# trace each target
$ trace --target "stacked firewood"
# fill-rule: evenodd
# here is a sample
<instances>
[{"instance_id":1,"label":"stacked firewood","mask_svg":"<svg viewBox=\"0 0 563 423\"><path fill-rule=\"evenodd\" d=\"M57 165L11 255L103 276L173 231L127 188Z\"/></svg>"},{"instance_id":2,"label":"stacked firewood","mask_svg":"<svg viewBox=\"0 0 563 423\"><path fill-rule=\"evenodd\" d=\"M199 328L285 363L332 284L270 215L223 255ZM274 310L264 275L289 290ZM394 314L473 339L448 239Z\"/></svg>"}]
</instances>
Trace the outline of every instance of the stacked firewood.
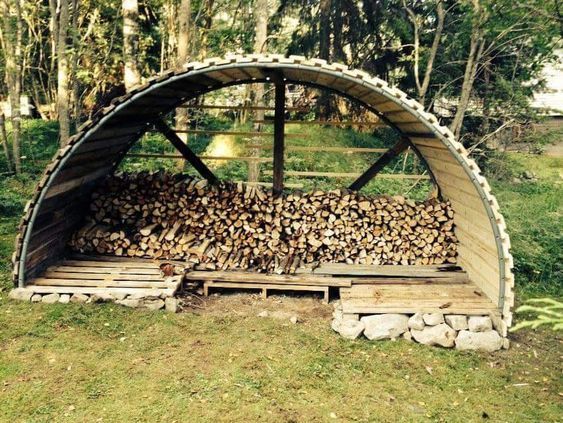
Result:
<instances>
[{"instance_id":1,"label":"stacked firewood","mask_svg":"<svg viewBox=\"0 0 563 423\"><path fill-rule=\"evenodd\" d=\"M122 174L110 177L93 194L87 223L71 236L70 245L74 251L122 256L184 260L192 267L207 269L250 269L263 272L292 273L303 265L326 262L360 264L406 264L426 265L456 262L457 241L453 228L453 211L449 203L433 199L418 203L399 197L369 197L345 190L288 193L279 197L258 186L229 183L212 186L205 180L160 172L156 173Z\"/></svg>"}]
</instances>

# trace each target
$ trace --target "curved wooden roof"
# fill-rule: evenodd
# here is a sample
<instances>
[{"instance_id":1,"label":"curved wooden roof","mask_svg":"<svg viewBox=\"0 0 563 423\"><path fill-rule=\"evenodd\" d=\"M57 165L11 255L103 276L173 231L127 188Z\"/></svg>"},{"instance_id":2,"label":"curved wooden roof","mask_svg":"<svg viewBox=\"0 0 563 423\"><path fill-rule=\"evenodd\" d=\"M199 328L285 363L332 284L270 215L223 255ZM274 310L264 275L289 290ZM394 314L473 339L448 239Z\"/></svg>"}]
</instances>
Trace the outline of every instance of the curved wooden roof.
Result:
<instances>
[{"instance_id":1,"label":"curved wooden roof","mask_svg":"<svg viewBox=\"0 0 563 423\"><path fill-rule=\"evenodd\" d=\"M268 55L248 55L212 59L187 64L181 69L168 71L118 98L83 125L64 148L59 151L38 185L32 200L26 206L13 257L15 282L21 286L56 253L62 250L68 234L81 218L93 187L115 169L133 143L147 130L151 122L171 112L176 106L204 93L229 86L252 82L264 82L273 77L283 77L286 81L325 88L358 101L378 113L383 119L409 139L424 159L434 176L443 196L451 201L454 208L461 264L468 272L470 277L492 300L497 302L506 324L510 325L513 294L512 258L509 251L510 243L497 202L479 168L448 128L441 126L435 116L424 111L422 105L382 80L338 64L329 64L322 60L294 56Z\"/></svg>"}]
</instances>

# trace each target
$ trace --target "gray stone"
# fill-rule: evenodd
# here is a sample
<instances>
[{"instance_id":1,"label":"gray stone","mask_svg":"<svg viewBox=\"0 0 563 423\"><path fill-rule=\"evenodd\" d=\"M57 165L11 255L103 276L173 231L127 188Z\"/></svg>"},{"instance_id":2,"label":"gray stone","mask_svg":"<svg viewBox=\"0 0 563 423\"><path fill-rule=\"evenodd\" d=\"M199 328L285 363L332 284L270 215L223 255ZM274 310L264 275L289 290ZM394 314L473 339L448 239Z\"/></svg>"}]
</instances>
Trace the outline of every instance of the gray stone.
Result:
<instances>
[{"instance_id":1,"label":"gray stone","mask_svg":"<svg viewBox=\"0 0 563 423\"><path fill-rule=\"evenodd\" d=\"M126 298L127 296L127 294L125 293L119 293L121 292L115 293L115 292L111 294L115 301L116 300L122 300Z\"/></svg>"},{"instance_id":2,"label":"gray stone","mask_svg":"<svg viewBox=\"0 0 563 423\"><path fill-rule=\"evenodd\" d=\"M505 349L509 349L510 345L510 343L509 339L505 337L504 339L503 337L503 341L502 348Z\"/></svg>"},{"instance_id":3,"label":"gray stone","mask_svg":"<svg viewBox=\"0 0 563 423\"><path fill-rule=\"evenodd\" d=\"M402 334L403 339L407 340L408 341L412 341L412 335L410 331L408 331Z\"/></svg>"},{"instance_id":4,"label":"gray stone","mask_svg":"<svg viewBox=\"0 0 563 423\"><path fill-rule=\"evenodd\" d=\"M40 294L34 294L31 298L31 302L35 303L40 302L41 302L42 298L42 295Z\"/></svg>"},{"instance_id":5,"label":"gray stone","mask_svg":"<svg viewBox=\"0 0 563 423\"><path fill-rule=\"evenodd\" d=\"M408 324L409 316L402 314L382 314L376 315L362 317L360 321L364 323L365 327L364 334L369 340L392 339L396 338L408 330Z\"/></svg>"},{"instance_id":6,"label":"gray stone","mask_svg":"<svg viewBox=\"0 0 563 423\"><path fill-rule=\"evenodd\" d=\"M445 347L453 347L456 336L456 331L446 324L444 323L434 326L428 326L421 330L411 330L411 334L416 341L422 344L429 345L437 345Z\"/></svg>"},{"instance_id":7,"label":"gray stone","mask_svg":"<svg viewBox=\"0 0 563 423\"><path fill-rule=\"evenodd\" d=\"M341 320L343 317L343 313L341 309L335 308L335 309L332 314L333 318Z\"/></svg>"},{"instance_id":8,"label":"gray stone","mask_svg":"<svg viewBox=\"0 0 563 423\"><path fill-rule=\"evenodd\" d=\"M142 301L142 306L147 309L153 311L158 310L163 308L165 304L164 300L160 299L156 299L146 300L146 299Z\"/></svg>"},{"instance_id":9,"label":"gray stone","mask_svg":"<svg viewBox=\"0 0 563 423\"><path fill-rule=\"evenodd\" d=\"M425 325L422 313L416 313L408 319L408 326L410 329L421 330L423 329Z\"/></svg>"},{"instance_id":10,"label":"gray stone","mask_svg":"<svg viewBox=\"0 0 563 423\"><path fill-rule=\"evenodd\" d=\"M490 316L492 323L494 331L495 329L502 337L506 337L508 334L508 328L506 324L499 315L495 314L491 314Z\"/></svg>"},{"instance_id":11,"label":"gray stone","mask_svg":"<svg viewBox=\"0 0 563 423\"><path fill-rule=\"evenodd\" d=\"M111 302L115 300L114 296L108 293L101 293L97 294L92 294L89 299L89 302L94 303L98 303Z\"/></svg>"},{"instance_id":12,"label":"gray stone","mask_svg":"<svg viewBox=\"0 0 563 423\"><path fill-rule=\"evenodd\" d=\"M445 321L449 326L455 330L459 331L460 330L464 330L468 329L468 327L467 316L463 315L446 315L445 317Z\"/></svg>"},{"instance_id":13,"label":"gray stone","mask_svg":"<svg viewBox=\"0 0 563 423\"><path fill-rule=\"evenodd\" d=\"M70 301L70 295L68 294L61 294L59 298L59 302L63 304L68 304Z\"/></svg>"},{"instance_id":14,"label":"gray stone","mask_svg":"<svg viewBox=\"0 0 563 423\"><path fill-rule=\"evenodd\" d=\"M433 326L439 325L443 323L444 323L444 317L442 313L425 313L427 314L423 314L423 319L426 325Z\"/></svg>"},{"instance_id":15,"label":"gray stone","mask_svg":"<svg viewBox=\"0 0 563 423\"><path fill-rule=\"evenodd\" d=\"M137 308L141 307L142 303L143 302L139 299L133 298L128 298L121 300L117 300L116 303L117 304L132 308Z\"/></svg>"},{"instance_id":16,"label":"gray stone","mask_svg":"<svg viewBox=\"0 0 563 423\"><path fill-rule=\"evenodd\" d=\"M298 322L298 317L296 316L291 316L290 319L289 319L292 324L297 324Z\"/></svg>"},{"instance_id":17,"label":"gray stone","mask_svg":"<svg viewBox=\"0 0 563 423\"><path fill-rule=\"evenodd\" d=\"M171 313L177 313L179 310L179 301L177 298L173 297L169 297L164 300L165 306L165 311Z\"/></svg>"},{"instance_id":18,"label":"gray stone","mask_svg":"<svg viewBox=\"0 0 563 423\"><path fill-rule=\"evenodd\" d=\"M496 331L492 330L477 332L464 330L460 331L455 341L456 348L460 350L475 350L489 352L497 351L503 347L503 338Z\"/></svg>"},{"instance_id":19,"label":"gray stone","mask_svg":"<svg viewBox=\"0 0 563 423\"><path fill-rule=\"evenodd\" d=\"M9 298L11 299L23 301L30 301L33 294L33 292L27 289L23 288L14 288L16 289L12 289L8 295Z\"/></svg>"},{"instance_id":20,"label":"gray stone","mask_svg":"<svg viewBox=\"0 0 563 423\"><path fill-rule=\"evenodd\" d=\"M42 297L42 301L43 303L52 304L56 303L59 301L60 295L57 293L53 293L45 295Z\"/></svg>"},{"instance_id":21,"label":"gray stone","mask_svg":"<svg viewBox=\"0 0 563 423\"><path fill-rule=\"evenodd\" d=\"M338 326L337 331L344 338L353 340L359 337L365 329L365 325L362 321L352 320L342 320Z\"/></svg>"},{"instance_id":22,"label":"gray stone","mask_svg":"<svg viewBox=\"0 0 563 423\"><path fill-rule=\"evenodd\" d=\"M83 294L79 293L74 293L70 298L70 302L73 303L85 303L87 302L89 298L88 295Z\"/></svg>"},{"instance_id":23,"label":"gray stone","mask_svg":"<svg viewBox=\"0 0 563 423\"><path fill-rule=\"evenodd\" d=\"M470 316L468 320L468 327L471 332L484 332L492 330L492 322L489 316Z\"/></svg>"}]
</instances>

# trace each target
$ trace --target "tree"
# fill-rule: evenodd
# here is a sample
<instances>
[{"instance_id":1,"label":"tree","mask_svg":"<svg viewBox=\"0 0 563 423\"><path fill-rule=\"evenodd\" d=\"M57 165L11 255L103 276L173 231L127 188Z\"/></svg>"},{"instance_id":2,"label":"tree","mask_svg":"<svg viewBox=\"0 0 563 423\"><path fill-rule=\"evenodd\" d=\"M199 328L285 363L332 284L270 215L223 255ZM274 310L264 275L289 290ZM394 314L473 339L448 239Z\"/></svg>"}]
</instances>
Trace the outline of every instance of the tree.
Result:
<instances>
[{"instance_id":1,"label":"tree","mask_svg":"<svg viewBox=\"0 0 563 423\"><path fill-rule=\"evenodd\" d=\"M2 14L2 24L0 32L0 41L4 55L5 67L5 77L8 93L10 108L10 118L12 129L12 141L13 157L15 168L17 174L21 173L21 156L20 152L21 132L21 119L20 100L22 88L21 82L22 74L22 29L23 25L22 18L22 0L0 0L0 6Z\"/></svg>"},{"instance_id":2,"label":"tree","mask_svg":"<svg viewBox=\"0 0 563 423\"><path fill-rule=\"evenodd\" d=\"M60 145L65 146L70 136L70 126L69 101L70 97L69 86L69 69L68 50L69 6L68 0L60 0L59 5L58 33L57 46L57 110L59 125L59 137Z\"/></svg>"},{"instance_id":3,"label":"tree","mask_svg":"<svg viewBox=\"0 0 563 423\"><path fill-rule=\"evenodd\" d=\"M178 12L178 21L177 25L178 29L177 41L176 62L175 64L177 68L181 68L189 59L191 44L191 0L181 0ZM176 128L182 130L188 130L189 120L188 109L179 107L175 112ZM179 135L182 140L187 143L188 139L188 133L180 133Z\"/></svg>"},{"instance_id":4,"label":"tree","mask_svg":"<svg viewBox=\"0 0 563 423\"><path fill-rule=\"evenodd\" d=\"M123 26L123 50L124 72L124 82L126 90L129 90L140 83L141 79L138 62L139 46L139 26L138 21L139 17L138 0L122 0Z\"/></svg>"}]
</instances>

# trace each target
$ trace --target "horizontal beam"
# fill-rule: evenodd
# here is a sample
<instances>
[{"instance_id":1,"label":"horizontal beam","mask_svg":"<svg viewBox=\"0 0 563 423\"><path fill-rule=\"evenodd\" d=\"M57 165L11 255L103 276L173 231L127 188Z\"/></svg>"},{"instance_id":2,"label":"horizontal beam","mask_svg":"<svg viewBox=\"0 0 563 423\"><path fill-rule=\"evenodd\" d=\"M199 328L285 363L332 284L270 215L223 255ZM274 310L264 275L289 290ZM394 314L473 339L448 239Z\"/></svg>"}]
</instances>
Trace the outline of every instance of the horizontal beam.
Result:
<instances>
[{"instance_id":1,"label":"horizontal beam","mask_svg":"<svg viewBox=\"0 0 563 423\"><path fill-rule=\"evenodd\" d=\"M293 146L290 145L285 148L286 151L305 152L330 152L353 153L383 153L389 150L386 148L381 148L345 147L327 147ZM245 146L250 149L269 150L273 149L273 145L250 144Z\"/></svg>"},{"instance_id":2,"label":"horizontal beam","mask_svg":"<svg viewBox=\"0 0 563 423\"><path fill-rule=\"evenodd\" d=\"M316 125L335 126L359 126L382 127L387 127L386 123L380 122L372 122L350 121L336 121L316 120L312 121L292 120L286 120L285 123L286 124ZM253 123L262 124L273 124L275 121L268 119L264 120L254 120Z\"/></svg>"},{"instance_id":3,"label":"horizontal beam","mask_svg":"<svg viewBox=\"0 0 563 423\"><path fill-rule=\"evenodd\" d=\"M274 133L263 132L253 131L247 131L209 130L193 130L191 129L185 130L173 128L170 128L173 132L178 133L182 133L198 135L229 135L238 136L261 137L273 137ZM288 138L296 138L301 137L306 135L303 134L286 134L285 137Z\"/></svg>"},{"instance_id":4,"label":"horizontal beam","mask_svg":"<svg viewBox=\"0 0 563 423\"><path fill-rule=\"evenodd\" d=\"M285 171L285 176L312 177L344 178L356 178L362 175L358 173L325 172L305 171ZM406 179L427 180L431 178L428 175L422 174L412 175L414 174L401 174L403 173L393 174L388 173L384 174L379 174L378 177L386 179ZM265 171L264 173L267 175L272 175L272 171Z\"/></svg>"},{"instance_id":5,"label":"horizontal beam","mask_svg":"<svg viewBox=\"0 0 563 423\"><path fill-rule=\"evenodd\" d=\"M235 156L207 156L203 155L198 157L202 160L209 160L230 161L267 162L271 162L273 158L261 157L255 157L243 156L239 157ZM126 156L128 158L154 158L173 159L177 159L184 160L184 157L182 155L174 154L145 153L131 153Z\"/></svg>"},{"instance_id":6,"label":"horizontal beam","mask_svg":"<svg viewBox=\"0 0 563 423\"><path fill-rule=\"evenodd\" d=\"M275 109L274 107L262 106L235 106L213 105L182 105L178 108L193 109L202 109L225 110L240 110L261 111L259 110L268 111L274 111ZM310 108L300 107L288 107L284 110L289 111L293 111L306 112L310 111Z\"/></svg>"}]
</instances>

